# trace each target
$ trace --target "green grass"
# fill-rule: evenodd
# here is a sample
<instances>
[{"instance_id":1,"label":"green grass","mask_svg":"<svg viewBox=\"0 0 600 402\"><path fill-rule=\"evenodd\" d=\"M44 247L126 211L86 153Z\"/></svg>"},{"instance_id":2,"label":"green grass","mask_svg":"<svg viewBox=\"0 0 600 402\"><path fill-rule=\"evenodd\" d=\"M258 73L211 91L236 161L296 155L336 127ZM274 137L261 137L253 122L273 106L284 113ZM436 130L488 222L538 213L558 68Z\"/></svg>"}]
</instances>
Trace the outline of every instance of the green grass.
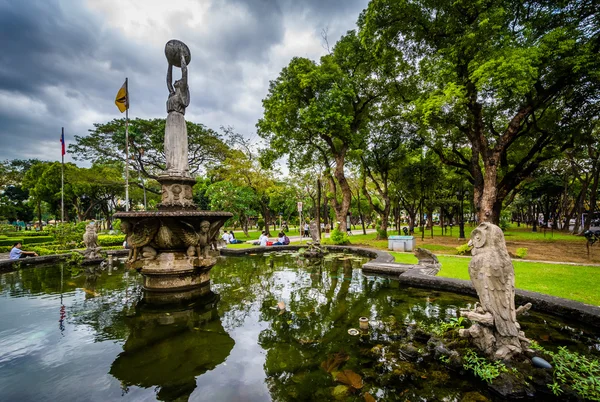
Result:
<instances>
[{"instance_id":1,"label":"green grass","mask_svg":"<svg viewBox=\"0 0 600 402\"><path fill-rule=\"evenodd\" d=\"M258 230L248 230L248 237L242 232L244 231L233 229L236 239L244 241L253 240L257 240L262 232ZM290 231L286 232L286 236L295 236L299 235L298 230L291 228ZM270 231L273 238L279 233L278 230L273 230L271 226ZM229 232L232 229L230 228L225 229Z\"/></svg>"},{"instance_id":2,"label":"green grass","mask_svg":"<svg viewBox=\"0 0 600 402\"><path fill-rule=\"evenodd\" d=\"M515 269L515 277L516 287L522 289L578 301L594 305L600 305L600 267L541 263L535 262L513 261ZM438 276L469 280L468 267L471 258L463 258L448 256L437 256L442 265L442 269ZM416 264L418 260L411 253L391 252L397 262Z\"/></svg>"},{"instance_id":3,"label":"green grass","mask_svg":"<svg viewBox=\"0 0 600 402\"><path fill-rule=\"evenodd\" d=\"M567 232L553 231L549 229L544 230L538 227L538 232L532 232L530 227L523 226L518 227L513 223L504 233L505 237L507 241L535 241L552 242L557 240L576 241L582 241L582 237L573 235ZM446 234L442 234L442 228L434 225L433 232L434 237L446 237L459 238L459 230L458 226L453 227L452 231L448 228ZM351 230L355 235L350 236L350 240L355 239L361 239L365 237L362 233L362 229L357 226ZM471 231L475 229L475 226L471 227L468 223L465 227L465 237L469 239ZM425 229L425 233L424 240L431 239L431 229ZM416 227L414 236L420 239L421 235L420 228ZM396 235L399 233L396 230L388 228L388 235ZM368 234L368 239L374 239L376 234Z\"/></svg>"}]
</instances>

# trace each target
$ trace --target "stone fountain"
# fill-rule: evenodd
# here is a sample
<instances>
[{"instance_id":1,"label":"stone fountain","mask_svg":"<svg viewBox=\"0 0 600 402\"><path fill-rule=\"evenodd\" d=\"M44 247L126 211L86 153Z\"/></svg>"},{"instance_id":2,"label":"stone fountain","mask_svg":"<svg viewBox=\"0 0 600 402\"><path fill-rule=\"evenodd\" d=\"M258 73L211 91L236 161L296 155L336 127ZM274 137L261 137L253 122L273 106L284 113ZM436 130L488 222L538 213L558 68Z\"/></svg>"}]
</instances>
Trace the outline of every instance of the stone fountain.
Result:
<instances>
[{"instance_id":1,"label":"stone fountain","mask_svg":"<svg viewBox=\"0 0 600 402\"><path fill-rule=\"evenodd\" d=\"M166 157L166 169L158 178L162 191L162 199L157 211L149 212L121 212L114 215L122 221L121 228L131 249L127 262L130 267L138 270L144 277L144 287L150 298L173 298L169 295L181 295L191 291L196 295L210 292L210 270L216 263L218 231L232 214L227 212L207 211L199 211L193 201L192 190L196 180L190 176L188 161L188 143L186 123L184 118L185 110L190 101L187 67L191 60L191 54L188 47L182 41L172 40L166 44L165 53L168 62L167 85L169 92L167 103L168 116L166 121L164 149ZM173 66L181 68L182 78L172 83Z\"/></svg>"}]
</instances>

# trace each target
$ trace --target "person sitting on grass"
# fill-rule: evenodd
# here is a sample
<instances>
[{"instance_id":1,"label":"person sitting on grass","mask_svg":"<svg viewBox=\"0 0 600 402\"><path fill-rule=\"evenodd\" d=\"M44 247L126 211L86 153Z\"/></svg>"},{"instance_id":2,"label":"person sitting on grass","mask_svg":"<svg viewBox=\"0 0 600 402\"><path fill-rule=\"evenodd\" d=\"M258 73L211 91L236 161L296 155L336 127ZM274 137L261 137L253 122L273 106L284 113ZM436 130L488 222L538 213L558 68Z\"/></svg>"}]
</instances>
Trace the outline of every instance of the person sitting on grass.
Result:
<instances>
[{"instance_id":1,"label":"person sitting on grass","mask_svg":"<svg viewBox=\"0 0 600 402\"><path fill-rule=\"evenodd\" d=\"M286 239L285 233L281 232L278 234L278 238L277 242L273 243L274 246L283 245L285 245L285 237Z\"/></svg>"},{"instance_id":2,"label":"person sitting on grass","mask_svg":"<svg viewBox=\"0 0 600 402\"><path fill-rule=\"evenodd\" d=\"M16 242L10 252L9 257L9 259L14 260L22 258L26 258L28 256L36 257L38 254L34 252L30 252L22 251L21 249L22 245L21 242Z\"/></svg>"},{"instance_id":3,"label":"person sitting on grass","mask_svg":"<svg viewBox=\"0 0 600 402\"><path fill-rule=\"evenodd\" d=\"M244 243L244 241L238 240L236 239L233 231L230 231L229 234L229 243L232 244L239 244Z\"/></svg>"},{"instance_id":4,"label":"person sitting on grass","mask_svg":"<svg viewBox=\"0 0 600 402\"><path fill-rule=\"evenodd\" d=\"M227 231L224 231L224 234L222 236L222 240L227 244L231 243L230 242L230 236Z\"/></svg>"},{"instance_id":5,"label":"person sitting on grass","mask_svg":"<svg viewBox=\"0 0 600 402\"><path fill-rule=\"evenodd\" d=\"M266 232L264 230L261 234L261 235L258 240L259 246L267 246L268 238L268 236L266 236Z\"/></svg>"}]
</instances>

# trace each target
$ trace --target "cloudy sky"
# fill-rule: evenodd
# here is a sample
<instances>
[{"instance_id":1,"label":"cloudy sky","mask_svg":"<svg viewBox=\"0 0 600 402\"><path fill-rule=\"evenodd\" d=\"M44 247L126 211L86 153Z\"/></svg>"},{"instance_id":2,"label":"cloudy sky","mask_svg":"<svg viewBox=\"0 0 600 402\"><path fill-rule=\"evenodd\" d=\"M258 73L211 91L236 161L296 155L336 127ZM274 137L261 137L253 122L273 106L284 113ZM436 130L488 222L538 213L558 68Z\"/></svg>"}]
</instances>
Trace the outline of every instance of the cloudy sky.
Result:
<instances>
[{"instance_id":1,"label":"cloudy sky","mask_svg":"<svg viewBox=\"0 0 600 402\"><path fill-rule=\"evenodd\" d=\"M326 52L321 32L326 28L331 45L347 30L354 29L358 15L369 3L365 0L0 0L0 159L29 158L60 160L60 130L64 125L67 144L72 143L75 135L85 135L95 122L102 123L122 116L114 104L116 92L128 76L130 92L130 118L166 117L165 103L168 94L165 82L167 64L164 54L164 44L171 39L180 39L188 45L192 54L189 72L191 103L186 112L186 119L218 130L220 126L232 126L246 137L255 139L255 124L262 113L261 101L267 93L269 80L275 79L293 56L317 59ZM179 78L179 70L175 69L173 78Z\"/></svg>"}]
</instances>

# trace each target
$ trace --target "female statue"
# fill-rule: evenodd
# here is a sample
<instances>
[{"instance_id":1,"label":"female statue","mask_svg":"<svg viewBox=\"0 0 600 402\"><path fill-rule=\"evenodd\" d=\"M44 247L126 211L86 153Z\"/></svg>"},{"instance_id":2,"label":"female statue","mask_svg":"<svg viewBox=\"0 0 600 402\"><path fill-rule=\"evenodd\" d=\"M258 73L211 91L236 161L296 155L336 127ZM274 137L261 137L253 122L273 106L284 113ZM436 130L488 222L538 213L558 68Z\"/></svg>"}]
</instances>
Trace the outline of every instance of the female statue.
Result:
<instances>
[{"instance_id":1,"label":"female statue","mask_svg":"<svg viewBox=\"0 0 600 402\"><path fill-rule=\"evenodd\" d=\"M166 173L171 176L182 176L189 177L188 152L188 143L186 123L184 117L185 109L189 104L190 100L189 89L187 81L187 66L185 52L180 48L179 54L180 58L179 62L182 73L181 79L172 84L172 74L173 66L172 59L168 57L169 63L167 75L167 84L169 91L169 97L167 101L167 109L168 115L166 120L164 148L166 159ZM188 60L189 58L189 49L188 51Z\"/></svg>"}]
</instances>

